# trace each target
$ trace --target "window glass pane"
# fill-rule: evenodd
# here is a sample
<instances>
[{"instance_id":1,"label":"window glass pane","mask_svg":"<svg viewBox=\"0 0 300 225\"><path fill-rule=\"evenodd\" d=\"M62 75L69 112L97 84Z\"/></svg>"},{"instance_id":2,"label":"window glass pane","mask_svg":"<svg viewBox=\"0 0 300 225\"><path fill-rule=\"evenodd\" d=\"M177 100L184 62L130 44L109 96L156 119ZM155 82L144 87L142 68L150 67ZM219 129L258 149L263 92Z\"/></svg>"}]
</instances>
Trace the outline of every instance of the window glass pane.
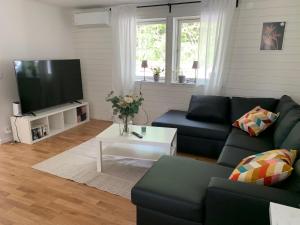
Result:
<instances>
[{"instance_id":1,"label":"window glass pane","mask_svg":"<svg viewBox=\"0 0 300 225\"><path fill-rule=\"evenodd\" d=\"M145 69L145 71L148 81L149 79L153 80L153 74L152 69L159 67L165 71L166 39L166 22L147 22L145 23L139 23L137 26L137 42L136 55L137 53L136 71L137 79L140 79L144 77L144 72L144 68L142 68L142 61L147 59L148 63L148 68ZM162 72L160 76L162 79L160 80L164 80L165 72Z\"/></svg>"},{"instance_id":2,"label":"window glass pane","mask_svg":"<svg viewBox=\"0 0 300 225\"><path fill-rule=\"evenodd\" d=\"M187 79L195 78L195 69L193 69L193 62L198 61L199 55L200 28L200 20L190 19L185 19L181 20L178 20L177 49L177 71L176 75L185 75Z\"/></svg>"}]
</instances>

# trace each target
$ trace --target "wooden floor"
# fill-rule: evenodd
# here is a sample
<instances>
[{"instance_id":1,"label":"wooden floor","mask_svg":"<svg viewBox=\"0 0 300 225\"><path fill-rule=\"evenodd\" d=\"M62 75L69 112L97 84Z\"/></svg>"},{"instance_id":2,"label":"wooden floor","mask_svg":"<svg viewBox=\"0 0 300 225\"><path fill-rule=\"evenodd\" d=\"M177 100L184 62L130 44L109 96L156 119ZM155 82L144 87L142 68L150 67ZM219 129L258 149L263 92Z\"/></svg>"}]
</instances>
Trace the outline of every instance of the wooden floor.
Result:
<instances>
[{"instance_id":1,"label":"wooden floor","mask_svg":"<svg viewBox=\"0 0 300 225\"><path fill-rule=\"evenodd\" d=\"M26 225L30 224L49 225L123 225L135 225L135 207L129 200L83 185L54 176L32 169L31 166L73 147L97 135L111 123L107 122L93 120L86 124L68 131L37 144L33 145L15 144L8 144L0 145L0 225Z\"/></svg>"}]
</instances>

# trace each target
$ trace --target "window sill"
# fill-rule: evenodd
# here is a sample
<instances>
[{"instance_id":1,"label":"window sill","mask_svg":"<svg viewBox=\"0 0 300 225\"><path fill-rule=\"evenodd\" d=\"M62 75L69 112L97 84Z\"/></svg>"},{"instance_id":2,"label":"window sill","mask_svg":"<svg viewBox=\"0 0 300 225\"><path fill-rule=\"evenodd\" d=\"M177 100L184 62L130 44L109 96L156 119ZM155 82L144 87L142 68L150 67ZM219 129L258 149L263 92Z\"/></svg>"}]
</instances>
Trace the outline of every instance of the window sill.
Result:
<instances>
[{"instance_id":1,"label":"window sill","mask_svg":"<svg viewBox=\"0 0 300 225\"><path fill-rule=\"evenodd\" d=\"M205 86L204 84L196 85L195 83L189 82L191 83L185 82L187 83L172 82L168 83L163 80L159 81L147 80L146 81L142 80L136 80L135 83L138 84L158 85L173 86L183 87L190 88L194 88L199 87L201 88Z\"/></svg>"},{"instance_id":2,"label":"window sill","mask_svg":"<svg viewBox=\"0 0 300 225\"><path fill-rule=\"evenodd\" d=\"M146 83L161 84L165 84L166 83L165 80L156 81L152 80L137 80L134 82L139 83Z\"/></svg>"},{"instance_id":3,"label":"window sill","mask_svg":"<svg viewBox=\"0 0 300 225\"><path fill-rule=\"evenodd\" d=\"M193 82L187 82L183 83L175 82L171 82L171 85L176 85L189 86L195 86L197 85Z\"/></svg>"}]
</instances>

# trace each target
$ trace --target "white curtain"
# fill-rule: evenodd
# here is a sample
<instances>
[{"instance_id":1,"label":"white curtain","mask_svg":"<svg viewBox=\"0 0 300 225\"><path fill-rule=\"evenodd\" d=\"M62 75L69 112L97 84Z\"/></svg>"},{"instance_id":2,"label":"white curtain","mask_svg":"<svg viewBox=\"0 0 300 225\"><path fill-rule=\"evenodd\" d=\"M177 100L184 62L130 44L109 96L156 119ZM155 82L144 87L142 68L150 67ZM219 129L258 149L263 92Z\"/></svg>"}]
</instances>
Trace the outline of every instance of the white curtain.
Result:
<instances>
[{"instance_id":1,"label":"white curtain","mask_svg":"<svg viewBox=\"0 0 300 225\"><path fill-rule=\"evenodd\" d=\"M208 0L206 7L202 9L201 16L200 41L200 48L199 59L200 63L199 67L199 72L200 78L205 79L205 95L221 95L223 85L227 78L226 61L226 57L228 57L228 47L231 34L233 19L235 11L236 5L236 0Z\"/></svg>"},{"instance_id":2,"label":"white curtain","mask_svg":"<svg viewBox=\"0 0 300 225\"><path fill-rule=\"evenodd\" d=\"M136 5L127 5L125 6L117 6L112 8L111 18L112 30L113 55L112 70L112 87L115 93L120 95L124 95L133 91L134 85L135 72L136 52Z\"/></svg>"}]
</instances>

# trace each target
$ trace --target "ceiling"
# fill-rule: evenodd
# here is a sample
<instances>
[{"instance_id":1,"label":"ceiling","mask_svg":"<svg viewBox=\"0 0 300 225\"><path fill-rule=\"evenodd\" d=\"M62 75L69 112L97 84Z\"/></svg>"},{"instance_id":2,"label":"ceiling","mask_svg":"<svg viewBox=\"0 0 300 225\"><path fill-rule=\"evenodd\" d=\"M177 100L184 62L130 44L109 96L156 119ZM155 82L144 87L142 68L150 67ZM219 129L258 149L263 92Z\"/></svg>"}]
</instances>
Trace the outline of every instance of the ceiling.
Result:
<instances>
[{"instance_id":1,"label":"ceiling","mask_svg":"<svg viewBox=\"0 0 300 225\"><path fill-rule=\"evenodd\" d=\"M145 3L154 2L159 2L156 0L39 0L39 1L51 4L57 5L62 7L75 8L85 8L99 6L108 6L124 4L131 3L141 3L141 4Z\"/></svg>"}]
</instances>

